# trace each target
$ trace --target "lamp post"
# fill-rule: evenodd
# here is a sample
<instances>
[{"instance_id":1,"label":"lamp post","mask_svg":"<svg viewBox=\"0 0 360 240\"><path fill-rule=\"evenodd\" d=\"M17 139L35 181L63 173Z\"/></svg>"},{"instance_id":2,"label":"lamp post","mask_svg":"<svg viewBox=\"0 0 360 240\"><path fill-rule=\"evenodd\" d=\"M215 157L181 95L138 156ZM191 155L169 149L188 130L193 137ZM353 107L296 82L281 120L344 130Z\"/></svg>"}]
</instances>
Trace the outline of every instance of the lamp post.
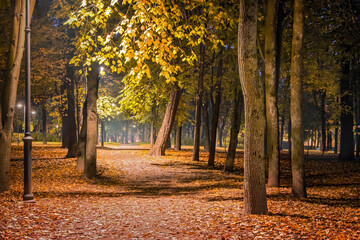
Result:
<instances>
[{"instance_id":1,"label":"lamp post","mask_svg":"<svg viewBox=\"0 0 360 240\"><path fill-rule=\"evenodd\" d=\"M33 138L31 136L30 126L31 112L31 94L30 83L31 85L30 78L30 0L26 0L26 15L25 38L26 61L25 78L25 135L23 139L24 143L24 191L23 200L26 202L35 202L34 197L32 193L32 142Z\"/></svg>"},{"instance_id":2,"label":"lamp post","mask_svg":"<svg viewBox=\"0 0 360 240\"><path fill-rule=\"evenodd\" d=\"M17 118L17 124L16 122L17 128L18 137L17 142L19 146L20 140L19 134L20 136L19 129L19 123L20 119L19 121L20 113L18 113L17 116L16 120ZM22 106L22 104L20 103L16 105L18 106L17 107L21 110Z\"/></svg>"}]
</instances>

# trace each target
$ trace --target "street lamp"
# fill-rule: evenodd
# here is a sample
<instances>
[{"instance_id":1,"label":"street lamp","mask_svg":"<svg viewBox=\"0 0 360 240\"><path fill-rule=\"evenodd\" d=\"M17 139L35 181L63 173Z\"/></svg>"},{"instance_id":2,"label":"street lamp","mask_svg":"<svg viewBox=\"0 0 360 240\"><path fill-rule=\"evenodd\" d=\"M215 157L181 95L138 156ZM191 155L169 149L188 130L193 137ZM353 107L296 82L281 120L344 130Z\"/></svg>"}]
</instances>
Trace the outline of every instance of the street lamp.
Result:
<instances>
[{"instance_id":1,"label":"street lamp","mask_svg":"<svg viewBox=\"0 0 360 240\"><path fill-rule=\"evenodd\" d=\"M19 134L20 136L19 129L19 121L18 123L20 114L17 114L17 124L16 122L17 127L17 131L18 135L17 144L19 145L20 141L20 137ZM19 104L17 104L18 109L20 109L21 111L22 105L20 102Z\"/></svg>"},{"instance_id":2,"label":"street lamp","mask_svg":"<svg viewBox=\"0 0 360 240\"><path fill-rule=\"evenodd\" d=\"M23 139L24 143L24 191L23 200L26 202L31 202L31 203L35 202L34 197L32 193L32 144L33 138L31 137L30 124L31 114L30 116L31 110L31 92L30 85L31 87L30 70L30 0L26 0L26 15L25 38L26 59L25 80L25 135Z\"/></svg>"}]
</instances>

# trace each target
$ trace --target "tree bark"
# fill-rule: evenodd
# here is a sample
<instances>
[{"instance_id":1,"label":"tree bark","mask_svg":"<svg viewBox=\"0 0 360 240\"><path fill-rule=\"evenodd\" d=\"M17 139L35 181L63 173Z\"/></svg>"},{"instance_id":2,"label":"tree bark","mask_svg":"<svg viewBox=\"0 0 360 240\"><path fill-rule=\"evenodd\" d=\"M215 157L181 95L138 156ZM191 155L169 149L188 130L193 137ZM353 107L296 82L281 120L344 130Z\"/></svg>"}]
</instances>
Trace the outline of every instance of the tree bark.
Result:
<instances>
[{"instance_id":1,"label":"tree bark","mask_svg":"<svg viewBox=\"0 0 360 240\"><path fill-rule=\"evenodd\" d=\"M344 58L341 65L342 71L342 75L340 79L340 84L341 104L347 110L342 109L340 120L341 125L340 142L340 151L339 160L354 160L354 144L353 123L354 125L353 118L353 105L352 96L348 93L352 91L351 90L350 77L349 78L350 68L350 61Z\"/></svg>"},{"instance_id":2,"label":"tree bark","mask_svg":"<svg viewBox=\"0 0 360 240\"><path fill-rule=\"evenodd\" d=\"M99 67L97 63L92 63L91 66L92 69L89 74L88 79L87 105L86 130L86 140L84 168L83 177L86 178L94 178L96 175L96 148L98 131L97 124L97 101L98 95L99 73Z\"/></svg>"},{"instance_id":3,"label":"tree bark","mask_svg":"<svg viewBox=\"0 0 360 240\"><path fill-rule=\"evenodd\" d=\"M293 32L292 43L291 66L291 102L290 106L292 142L291 152L292 174L292 193L295 198L304 198L307 196L306 191L304 164L303 116L302 115L302 72L303 44L304 22L303 24L304 16L304 7L303 0L294 0L294 15Z\"/></svg>"},{"instance_id":4,"label":"tree bark","mask_svg":"<svg viewBox=\"0 0 360 240\"><path fill-rule=\"evenodd\" d=\"M229 144L227 156L224 168L225 173L226 172L233 172L234 170L234 164L236 152L236 149L238 141L238 136L240 128L241 120L241 114L243 107L243 98L240 87L236 87L235 93L235 97L233 103L233 109L231 119L230 141Z\"/></svg>"},{"instance_id":5,"label":"tree bark","mask_svg":"<svg viewBox=\"0 0 360 240\"><path fill-rule=\"evenodd\" d=\"M204 150L208 152L210 148L210 137L209 122L208 105L208 101L204 101L202 108L203 112L203 116L204 122L203 120L204 136Z\"/></svg>"},{"instance_id":6,"label":"tree bark","mask_svg":"<svg viewBox=\"0 0 360 240\"><path fill-rule=\"evenodd\" d=\"M197 93L196 100L195 121L195 129L194 144L192 158L193 161L199 161L200 140L200 136L201 116L202 103L203 93L203 84L205 69L204 71L205 53L205 47L203 43L200 43L200 56L199 75Z\"/></svg>"},{"instance_id":7,"label":"tree bark","mask_svg":"<svg viewBox=\"0 0 360 240\"><path fill-rule=\"evenodd\" d=\"M104 147L105 137L105 124L103 120L100 120L101 124L100 122L101 126L101 146Z\"/></svg>"},{"instance_id":8,"label":"tree bark","mask_svg":"<svg viewBox=\"0 0 360 240\"><path fill-rule=\"evenodd\" d=\"M73 66L67 66L66 70L67 72L66 82L67 92L68 112L67 110L68 122L68 151L66 157L67 158L73 158L77 156L78 141L77 134L76 118L75 113L76 109L75 102L74 85L75 77L75 70Z\"/></svg>"},{"instance_id":9,"label":"tree bark","mask_svg":"<svg viewBox=\"0 0 360 240\"><path fill-rule=\"evenodd\" d=\"M78 144L77 164L77 166L76 168L83 171L84 169L85 156L86 146L86 136L87 126L86 122L87 116L87 101L86 98L83 107L83 116L82 125L79 137Z\"/></svg>"},{"instance_id":10,"label":"tree bark","mask_svg":"<svg viewBox=\"0 0 360 240\"><path fill-rule=\"evenodd\" d=\"M160 156L165 155L165 151L167 146L167 142L170 136L171 131L173 126L176 114L177 109L179 104L182 91L179 87L175 86L175 88L170 94L169 102L166 109L165 115L154 146L151 149L149 155L154 156Z\"/></svg>"},{"instance_id":11,"label":"tree bark","mask_svg":"<svg viewBox=\"0 0 360 240\"><path fill-rule=\"evenodd\" d=\"M242 89L244 97L245 109L245 131L244 154L244 210L245 214L266 214L268 211L267 207L265 181L265 158L263 149L264 147L265 123L266 125L265 113L264 84L259 76L257 71L258 67L256 46L257 26L258 2L249 0L240 0L240 19L238 35L238 52L239 72Z\"/></svg>"},{"instance_id":12,"label":"tree bark","mask_svg":"<svg viewBox=\"0 0 360 240\"><path fill-rule=\"evenodd\" d=\"M320 95L320 109L321 127L321 142L320 147L323 155L326 150L326 121L325 110L325 106L326 92L324 91L322 91Z\"/></svg>"},{"instance_id":13,"label":"tree bark","mask_svg":"<svg viewBox=\"0 0 360 240\"><path fill-rule=\"evenodd\" d=\"M265 37L265 80L266 114L267 143L267 158L269 163L268 178L268 187L279 187L280 162L279 149L279 132L277 100L277 80L278 78L276 68L276 59L277 55L276 42L276 35L278 4L278 0L267 0L266 14Z\"/></svg>"},{"instance_id":14,"label":"tree bark","mask_svg":"<svg viewBox=\"0 0 360 240\"><path fill-rule=\"evenodd\" d=\"M0 193L9 189L10 183L9 177L10 171L11 136L16 98L18 83L25 40L25 6L24 2L20 0L16 0L14 6L12 30L6 67L6 77L1 86L0 107L0 181ZM31 0L30 3L30 16L32 15L35 4L35 0Z\"/></svg>"},{"instance_id":15,"label":"tree bark","mask_svg":"<svg viewBox=\"0 0 360 240\"><path fill-rule=\"evenodd\" d=\"M208 166L210 167L214 167L215 166L215 162L216 142L216 135L218 126L218 122L220 111L220 106L222 91L222 85L221 87L222 79L222 74L223 60L221 55L219 60L218 67L217 78L216 89L216 93L214 107L212 115L211 127L210 136L210 145L208 162Z\"/></svg>"},{"instance_id":16,"label":"tree bark","mask_svg":"<svg viewBox=\"0 0 360 240\"><path fill-rule=\"evenodd\" d=\"M174 149L176 151L180 151L181 149L181 138L182 126L177 125L176 128L175 142Z\"/></svg>"}]
</instances>

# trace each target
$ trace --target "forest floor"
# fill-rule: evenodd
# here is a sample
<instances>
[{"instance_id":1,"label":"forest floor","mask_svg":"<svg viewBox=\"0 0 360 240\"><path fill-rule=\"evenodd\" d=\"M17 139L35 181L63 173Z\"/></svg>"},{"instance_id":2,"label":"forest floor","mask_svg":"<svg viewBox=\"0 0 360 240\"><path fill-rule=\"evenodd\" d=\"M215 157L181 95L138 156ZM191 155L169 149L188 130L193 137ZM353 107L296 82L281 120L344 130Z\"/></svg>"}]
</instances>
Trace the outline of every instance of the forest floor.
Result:
<instances>
[{"instance_id":1,"label":"forest floor","mask_svg":"<svg viewBox=\"0 0 360 240\"><path fill-rule=\"evenodd\" d=\"M164 157L150 157L147 150L140 145L124 147L111 146L98 149L98 176L92 180L83 180L79 171L75 170L76 159L65 159L66 151L57 145L44 146L35 144L33 148L33 192L37 203L26 203L22 202L23 186L23 160L22 146L13 145L11 165L11 189L0 195L0 239L360 239L360 161L350 162L339 162L333 154L322 155L312 152L306 155L306 177L308 198L295 201L291 196L291 171L289 157L284 153L281 160L281 188L267 188L269 215L243 215L243 182L242 153L238 153L235 172L230 174L222 172L222 166L226 157L225 153L218 153L216 159L216 167L212 169L207 167L207 153L201 151L200 162L191 162L191 150L176 151L168 150Z\"/></svg>"}]
</instances>

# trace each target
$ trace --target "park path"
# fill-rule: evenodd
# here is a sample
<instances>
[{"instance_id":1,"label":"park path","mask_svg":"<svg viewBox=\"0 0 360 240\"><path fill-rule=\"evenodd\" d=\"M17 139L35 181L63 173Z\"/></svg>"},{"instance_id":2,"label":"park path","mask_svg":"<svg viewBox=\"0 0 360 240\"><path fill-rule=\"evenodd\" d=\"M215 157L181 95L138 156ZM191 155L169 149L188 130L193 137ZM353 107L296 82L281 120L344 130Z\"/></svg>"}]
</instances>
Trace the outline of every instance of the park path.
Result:
<instances>
[{"instance_id":1,"label":"park path","mask_svg":"<svg viewBox=\"0 0 360 240\"><path fill-rule=\"evenodd\" d=\"M12 185L10 191L0 194L0 239L298 239L302 238L331 239L360 239L360 233L358 199L359 185L358 173L360 165L355 163L336 163L332 161L312 161L307 163L313 174L309 182L316 185L308 188L309 198L305 200L295 200L290 197L291 188L285 186L277 189L267 188L269 215L263 216L243 216L242 181L241 167L235 174L225 174L219 168L211 169L206 167L206 153L201 152L200 162L191 162L191 151L167 151L167 156L157 157L148 156L149 150L140 147L129 149L125 146L98 149L98 175L96 179L84 181L81 177L81 172L75 170L76 159L63 159L67 151L56 146L35 145L33 152L33 169L35 204L21 202L23 171L21 146L13 146L11 166ZM224 154L217 154L216 161L217 166L224 162ZM242 166L242 162L236 162L237 167ZM317 176L321 176L320 184Z\"/></svg>"}]
</instances>

